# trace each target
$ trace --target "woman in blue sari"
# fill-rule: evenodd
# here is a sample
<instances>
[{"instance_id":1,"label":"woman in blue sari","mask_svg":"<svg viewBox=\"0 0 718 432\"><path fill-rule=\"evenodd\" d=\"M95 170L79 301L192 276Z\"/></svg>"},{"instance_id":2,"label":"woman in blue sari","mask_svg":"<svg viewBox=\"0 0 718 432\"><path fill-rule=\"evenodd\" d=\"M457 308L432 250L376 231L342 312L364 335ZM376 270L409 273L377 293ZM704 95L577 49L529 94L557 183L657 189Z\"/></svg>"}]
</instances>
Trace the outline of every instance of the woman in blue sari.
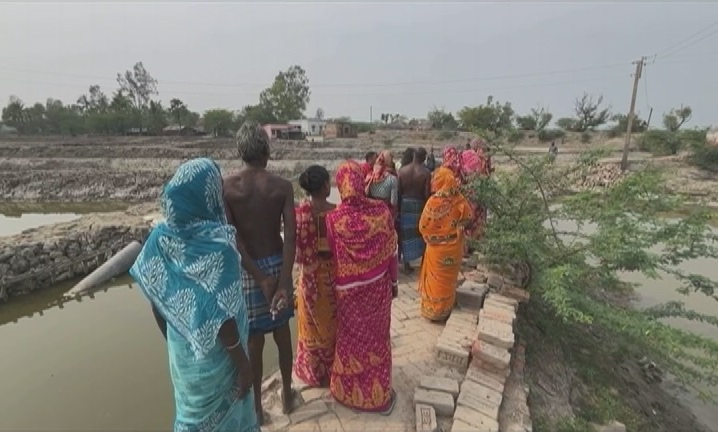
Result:
<instances>
[{"instance_id":1,"label":"woman in blue sari","mask_svg":"<svg viewBox=\"0 0 718 432\"><path fill-rule=\"evenodd\" d=\"M173 384L176 413L174 424L174 432L259 432L251 390L252 374L247 354L248 325L246 305L242 296L240 261L235 242L235 229L227 224L222 197L222 180L219 168L213 160L201 158L189 161L181 165L162 191L161 206L165 221L152 230L130 273L150 301L156 321L167 341L171 379Z\"/></svg>"}]
</instances>

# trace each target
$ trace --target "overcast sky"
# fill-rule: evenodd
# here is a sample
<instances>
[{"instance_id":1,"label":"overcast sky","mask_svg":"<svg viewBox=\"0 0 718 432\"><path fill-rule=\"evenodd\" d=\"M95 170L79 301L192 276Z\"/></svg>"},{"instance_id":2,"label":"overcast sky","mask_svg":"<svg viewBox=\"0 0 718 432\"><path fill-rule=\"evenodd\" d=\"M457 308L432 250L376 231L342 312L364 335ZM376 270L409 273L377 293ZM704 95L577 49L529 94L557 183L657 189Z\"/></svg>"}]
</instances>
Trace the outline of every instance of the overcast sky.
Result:
<instances>
[{"instance_id":1,"label":"overcast sky","mask_svg":"<svg viewBox=\"0 0 718 432\"><path fill-rule=\"evenodd\" d=\"M660 114L684 103L694 110L693 126L718 125L718 2L632 3L563 2L553 3L412 3L400 2L366 3L237 3L139 2L96 2L0 3L0 101L3 105L12 94L30 103L52 97L73 103L93 83L100 84L109 95L116 87L115 75L140 61L159 82L159 96L165 103L172 98L181 98L196 112L218 107L235 110L258 101L258 93L270 84L278 71L297 63L307 70L312 92L308 116L321 106L329 117L346 115L356 120L368 120L371 105L375 120L382 111L423 118L434 105L453 111L483 102L488 95L511 101L519 113L541 103L558 117L570 114L575 98L586 91L603 97L618 112L627 113L630 100L632 61L643 55L651 56L639 89L637 107L643 117L654 107L653 125L660 121Z\"/></svg>"}]
</instances>

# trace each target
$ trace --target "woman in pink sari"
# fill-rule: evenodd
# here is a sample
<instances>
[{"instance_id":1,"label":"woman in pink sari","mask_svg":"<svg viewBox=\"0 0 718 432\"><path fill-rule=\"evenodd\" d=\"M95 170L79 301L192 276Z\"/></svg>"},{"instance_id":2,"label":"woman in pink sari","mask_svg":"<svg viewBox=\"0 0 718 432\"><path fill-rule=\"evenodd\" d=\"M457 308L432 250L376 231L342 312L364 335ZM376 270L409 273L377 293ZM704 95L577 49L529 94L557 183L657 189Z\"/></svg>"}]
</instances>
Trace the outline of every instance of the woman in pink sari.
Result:
<instances>
[{"instance_id":1,"label":"woman in pink sari","mask_svg":"<svg viewBox=\"0 0 718 432\"><path fill-rule=\"evenodd\" d=\"M309 196L296 207L296 263L299 268L299 281L297 288L296 303L298 336L294 372L297 377L312 387L325 387L329 385L329 377L334 358L336 323L334 286L334 268L332 256L327 242L326 215L337 206L326 201L330 194L330 175L324 166L312 165L299 176L299 183Z\"/></svg>"},{"instance_id":2,"label":"woman in pink sari","mask_svg":"<svg viewBox=\"0 0 718 432\"><path fill-rule=\"evenodd\" d=\"M461 155L461 167L464 184L468 184L474 176L489 176L491 170L489 157L485 151L485 141L478 139L474 139L471 143L471 148L463 151ZM482 235L487 213L485 208L479 203L477 197L468 190L465 193L466 197L472 205L474 212L474 216L472 222L467 226L466 230L467 238L477 240ZM470 251L471 246L467 244Z\"/></svg>"},{"instance_id":3,"label":"woman in pink sari","mask_svg":"<svg viewBox=\"0 0 718 432\"><path fill-rule=\"evenodd\" d=\"M335 355L330 382L331 395L341 404L359 411L376 412L388 415L393 408L396 396L391 383L392 369L390 330L392 297L397 295L397 236L390 210L383 202L366 198L364 179L360 166L351 160L341 164L336 175L336 181L341 197L341 204L326 216L328 242L335 260L335 287L337 307L337 326Z\"/></svg>"}]
</instances>

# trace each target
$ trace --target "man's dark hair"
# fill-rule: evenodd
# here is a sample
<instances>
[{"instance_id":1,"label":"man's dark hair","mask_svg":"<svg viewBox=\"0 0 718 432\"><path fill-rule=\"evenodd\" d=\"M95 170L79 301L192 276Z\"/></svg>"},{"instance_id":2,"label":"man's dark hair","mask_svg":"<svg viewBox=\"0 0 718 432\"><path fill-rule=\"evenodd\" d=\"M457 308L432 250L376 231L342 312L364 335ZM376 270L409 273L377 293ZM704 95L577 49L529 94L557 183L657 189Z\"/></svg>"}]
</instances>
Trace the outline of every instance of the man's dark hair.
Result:
<instances>
[{"instance_id":1,"label":"man's dark hair","mask_svg":"<svg viewBox=\"0 0 718 432\"><path fill-rule=\"evenodd\" d=\"M414 162L421 164L425 162L427 155L427 151L424 147L420 147L415 151L414 158Z\"/></svg>"},{"instance_id":2,"label":"man's dark hair","mask_svg":"<svg viewBox=\"0 0 718 432\"><path fill-rule=\"evenodd\" d=\"M374 151L370 151L365 154L365 161L368 162L373 158L377 157L378 155L378 153Z\"/></svg>"},{"instance_id":3,"label":"man's dark hair","mask_svg":"<svg viewBox=\"0 0 718 432\"><path fill-rule=\"evenodd\" d=\"M406 148L402 155L401 161L400 161L402 166L408 165L409 164L413 162L415 153L415 149L411 147L407 147L409 148Z\"/></svg>"},{"instance_id":4,"label":"man's dark hair","mask_svg":"<svg viewBox=\"0 0 718 432\"><path fill-rule=\"evenodd\" d=\"M467 150L470 150L471 149L471 145L470 142L467 142L465 146L466 151Z\"/></svg>"}]
</instances>

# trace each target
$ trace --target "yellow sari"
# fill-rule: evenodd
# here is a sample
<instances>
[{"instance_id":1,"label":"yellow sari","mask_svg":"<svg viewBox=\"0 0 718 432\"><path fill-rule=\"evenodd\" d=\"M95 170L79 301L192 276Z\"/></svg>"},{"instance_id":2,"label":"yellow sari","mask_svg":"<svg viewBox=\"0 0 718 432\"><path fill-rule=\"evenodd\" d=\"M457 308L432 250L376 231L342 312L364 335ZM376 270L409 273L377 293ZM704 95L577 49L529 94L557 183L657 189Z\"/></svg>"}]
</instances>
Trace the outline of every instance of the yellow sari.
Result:
<instances>
[{"instance_id":1,"label":"yellow sari","mask_svg":"<svg viewBox=\"0 0 718 432\"><path fill-rule=\"evenodd\" d=\"M432 195L427 202L420 218L419 230L427 244L419 276L419 290L421 297L421 312L425 318L435 321L446 319L450 314L455 302L457 281L462 262L464 250L464 226L471 221L473 214L471 205L459 191L459 184L453 172L449 168L441 167L435 173L432 180Z\"/></svg>"}]
</instances>

